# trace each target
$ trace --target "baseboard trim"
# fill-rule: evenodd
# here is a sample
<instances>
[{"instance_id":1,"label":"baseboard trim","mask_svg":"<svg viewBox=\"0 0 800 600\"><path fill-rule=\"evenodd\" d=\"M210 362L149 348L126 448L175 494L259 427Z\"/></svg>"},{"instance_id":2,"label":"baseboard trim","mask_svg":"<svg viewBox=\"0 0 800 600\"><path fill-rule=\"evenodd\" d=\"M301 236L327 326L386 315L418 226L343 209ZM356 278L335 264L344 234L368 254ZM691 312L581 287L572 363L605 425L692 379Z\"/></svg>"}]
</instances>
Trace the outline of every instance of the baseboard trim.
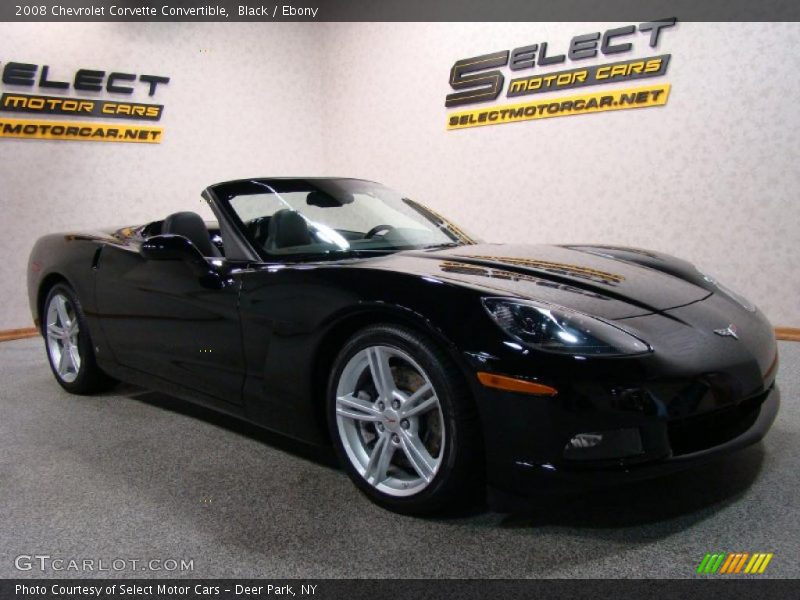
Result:
<instances>
[{"instance_id":1,"label":"baseboard trim","mask_svg":"<svg viewBox=\"0 0 800 600\"><path fill-rule=\"evenodd\" d=\"M800 342L800 328L782 327L776 327L775 329L776 339L784 341L791 341Z\"/></svg>"},{"instance_id":2,"label":"baseboard trim","mask_svg":"<svg viewBox=\"0 0 800 600\"><path fill-rule=\"evenodd\" d=\"M26 338L35 337L39 333L37 329L32 327L27 328L23 328L4 330L0 330L0 342Z\"/></svg>"},{"instance_id":3,"label":"baseboard trim","mask_svg":"<svg viewBox=\"0 0 800 600\"><path fill-rule=\"evenodd\" d=\"M40 333L36 328L30 327L28 328L21 328L5 330L0 330L0 342L35 337ZM784 327L775 327L775 334L777 339L783 341L789 341L800 342L800 328Z\"/></svg>"}]
</instances>

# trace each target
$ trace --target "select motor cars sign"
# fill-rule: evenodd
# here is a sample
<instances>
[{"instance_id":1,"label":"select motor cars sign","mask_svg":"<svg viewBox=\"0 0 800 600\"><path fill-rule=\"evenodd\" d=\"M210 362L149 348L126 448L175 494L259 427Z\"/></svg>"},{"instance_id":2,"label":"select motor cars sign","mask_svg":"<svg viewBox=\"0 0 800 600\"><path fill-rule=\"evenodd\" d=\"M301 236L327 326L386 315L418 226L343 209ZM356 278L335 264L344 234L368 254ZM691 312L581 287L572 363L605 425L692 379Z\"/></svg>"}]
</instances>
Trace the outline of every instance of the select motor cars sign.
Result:
<instances>
[{"instance_id":1,"label":"select motor cars sign","mask_svg":"<svg viewBox=\"0 0 800 600\"><path fill-rule=\"evenodd\" d=\"M50 66L16 62L7 62L2 65L3 92L0 96L0 137L10 138L78 141L102 141L148 143L160 143L163 136L163 127L123 123L115 124L76 120L71 117L84 118L119 119L138 121L160 121L165 106L148 102L133 102L122 99L103 99L67 96L53 96L53 92L65 92L72 89L83 95L87 93L105 93L112 97L122 97L134 94L137 87L152 97L156 95L160 86L169 82L170 77L80 68L68 79L58 78L51 74ZM24 113L27 118L7 118L1 113ZM42 115L71 118L65 121L38 117ZM24 93L32 89L43 93Z\"/></svg>"},{"instance_id":2,"label":"select motor cars sign","mask_svg":"<svg viewBox=\"0 0 800 600\"><path fill-rule=\"evenodd\" d=\"M676 24L676 18L613 28L574 36L560 54L552 49L547 41L455 61L450 71L449 83L454 92L446 96L445 108L495 101L505 89L507 98L535 97L527 102L451 112L448 116L447 129L457 129L570 115L664 105L668 100L670 84L652 85L539 100L538 94L623 82L644 80L665 75L672 55L664 54L541 73L541 69L555 65L575 63L601 55L610 56L629 52L646 40L650 48L656 48L663 32ZM510 80L506 89L505 82L506 76L499 68L507 68L519 76Z\"/></svg>"}]
</instances>

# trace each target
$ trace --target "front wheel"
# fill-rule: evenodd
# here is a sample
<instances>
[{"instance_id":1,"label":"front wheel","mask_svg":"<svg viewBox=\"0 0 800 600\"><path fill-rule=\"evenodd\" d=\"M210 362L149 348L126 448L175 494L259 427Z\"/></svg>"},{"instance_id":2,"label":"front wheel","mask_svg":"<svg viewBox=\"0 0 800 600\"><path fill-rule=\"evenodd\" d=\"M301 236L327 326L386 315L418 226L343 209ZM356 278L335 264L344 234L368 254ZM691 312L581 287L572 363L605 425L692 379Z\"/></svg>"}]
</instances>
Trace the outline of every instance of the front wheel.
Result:
<instances>
[{"instance_id":1,"label":"front wheel","mask_svg":"<svg viewBox=\"0 0 800 600\"><path fill-rule=\"evenodd\" d=\"M59 384L69 392L77 394L88 394L108 387L114 382L96 364L92 343L80 302L72 289L65 284L57 284L49 292L45 301L42 324L42 332L45 339L48 360L52 371Z\"/></svg>"},{"instance_id":2,"label":"front wheel","mask_svg":"<svg viewBox=\"0 0 800 600\"><path fill-rule=\"evenodd\" d=\"M460 372L447 354L426 337L403 327L386 325L370 327L356 334L345 346L335 361L328 388L328 420L335 448L347 472L356 485L377 504L394 511L410 514L428 514L475 499L483 480L483 466L478 423L472 400Z\"/></svg>"}]
</instances>

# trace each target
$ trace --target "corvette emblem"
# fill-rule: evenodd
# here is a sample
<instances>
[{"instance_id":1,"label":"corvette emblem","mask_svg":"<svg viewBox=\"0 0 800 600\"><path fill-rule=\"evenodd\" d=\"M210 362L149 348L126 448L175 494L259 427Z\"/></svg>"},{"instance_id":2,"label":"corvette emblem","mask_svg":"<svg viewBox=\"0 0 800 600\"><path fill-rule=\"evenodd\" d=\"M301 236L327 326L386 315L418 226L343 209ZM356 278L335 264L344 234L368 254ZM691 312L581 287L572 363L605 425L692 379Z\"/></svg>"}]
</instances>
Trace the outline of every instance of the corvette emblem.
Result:
<instances>
[{"instance_id":1,"label":"corvette emblem","mask_svg":"<svg viewBox=\"0 0 800 600\"><path fill-rule=\"evenodd\" d=\"M738 340L737 330L734 324L730 324L727 328L715 329L714 332L716 334L725 337L732 337Z\"/></svg>"}]
</instances>

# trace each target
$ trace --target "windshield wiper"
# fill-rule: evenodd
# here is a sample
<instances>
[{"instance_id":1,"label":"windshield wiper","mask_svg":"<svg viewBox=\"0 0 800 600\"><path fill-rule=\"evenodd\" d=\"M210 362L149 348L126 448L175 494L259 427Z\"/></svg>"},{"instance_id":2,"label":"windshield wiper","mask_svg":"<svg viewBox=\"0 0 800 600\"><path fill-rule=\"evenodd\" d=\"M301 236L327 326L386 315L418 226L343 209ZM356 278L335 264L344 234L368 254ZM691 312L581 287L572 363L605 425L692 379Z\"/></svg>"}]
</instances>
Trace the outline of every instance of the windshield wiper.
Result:
<instances>
[{"instance_id":1,"label":"windshield wiper","mask_svg":"<svg viewBox=\"0 0 800 600\"><path fill-rule=\"evenodd\" d=\"M424 250L435 249L439 249L455 247L463 245L463 243L459 242L449 242L445 243L426 245L420 248Z\"/></svg>"}]
</instances>

